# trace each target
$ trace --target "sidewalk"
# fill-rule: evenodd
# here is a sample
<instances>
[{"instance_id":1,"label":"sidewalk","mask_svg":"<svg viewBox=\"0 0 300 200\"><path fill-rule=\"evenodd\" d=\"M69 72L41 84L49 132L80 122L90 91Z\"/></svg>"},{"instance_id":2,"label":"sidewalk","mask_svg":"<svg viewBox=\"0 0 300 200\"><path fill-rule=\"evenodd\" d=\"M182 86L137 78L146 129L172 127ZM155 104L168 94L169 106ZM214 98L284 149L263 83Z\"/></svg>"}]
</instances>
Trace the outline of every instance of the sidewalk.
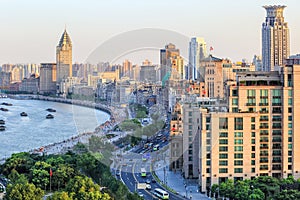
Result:
<instances>
[{"instance_id":1,"label":"sidewalk","mask_svg":"<svg viewBox=\"0 0 300 200\"><path fill-rule=\"evenodd\" d=\"M201 200L201 199L205 200L209 200L211 198L209 198L204 194L203 194L198 191L198 187L197 180L191 180L185 179L182 177L180 172L176 172L169 171L168 164L168 160L166 163L162 160L155 163L154 169L157 176L161 181L161 182L165 184L170 188L174 190L180 195L184 197L187 197L187 199Z\"/></svg>"}]
</instances>

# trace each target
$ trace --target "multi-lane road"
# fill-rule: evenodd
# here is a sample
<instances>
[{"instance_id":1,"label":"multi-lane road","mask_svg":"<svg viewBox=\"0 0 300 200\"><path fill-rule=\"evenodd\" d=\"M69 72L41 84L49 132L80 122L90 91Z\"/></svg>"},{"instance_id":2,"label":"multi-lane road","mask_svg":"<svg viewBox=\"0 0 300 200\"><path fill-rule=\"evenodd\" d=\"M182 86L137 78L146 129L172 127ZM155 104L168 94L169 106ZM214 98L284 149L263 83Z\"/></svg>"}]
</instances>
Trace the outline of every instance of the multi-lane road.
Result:
<instances>
[{"instance_id":1,"label":"multi-lane road","mask_svg":"<svg viewBox=\"0 0 300 200\"><path fill-rule=\"evenodd\" d=\"M129 153L127 154L122 156L120 165L116 172L118 178L123 181L130 191L139 193L141 195L147 200L158 199L152 193L152 191L156 188L160 188L165 190L165 189L161 187L158 183L153 181L155 179L152 175L150 166L151 164L151 160L156 158L154 157L155 153L151 154L151 158L146 161L142 161L142 155L134 153ZM141 183L146 183L147 178L150 182L151 188L151 190L142 189L138 189L138 184ZM169 192L169 199L180 200L185 199L182 197ZM145 168L147 173L147 177L142 177L141 174L141 168Z\"/></svg>"}]
</instances>

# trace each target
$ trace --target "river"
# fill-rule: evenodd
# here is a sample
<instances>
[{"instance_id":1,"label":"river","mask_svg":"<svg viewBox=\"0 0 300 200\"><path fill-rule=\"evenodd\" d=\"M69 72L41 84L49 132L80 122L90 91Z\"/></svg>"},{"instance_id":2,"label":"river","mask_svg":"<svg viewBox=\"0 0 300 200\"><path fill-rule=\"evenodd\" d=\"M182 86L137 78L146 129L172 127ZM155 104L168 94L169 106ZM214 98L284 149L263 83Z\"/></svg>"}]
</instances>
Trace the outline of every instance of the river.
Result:
<instances>
[{"instance_id":1,"label":"river","mask_svg":"<svg viewBox=\"0 0 300 200\"><path fill-rule=\"evenodd\" d=\"M31 150L52 143L58 142L67 139L80 133L93 131L96 127L109 119L110 115L102 111L90 108L73 105L47 101L31 100L18 100L6 98L0 99L0 103L5 102L14 104L11 106L0 105L0 107L10 109L6 112L0 110L0 119L5 120L6 131L0 131L0 159L9 157L12 153ZM47 108L52 108L57 111L50 114L54 114L54 119L46 119L46 115L50 113L46 111ZM25 112L29 115L26 117L21 117L20 113Z\"/></svg>"}]
</instances>

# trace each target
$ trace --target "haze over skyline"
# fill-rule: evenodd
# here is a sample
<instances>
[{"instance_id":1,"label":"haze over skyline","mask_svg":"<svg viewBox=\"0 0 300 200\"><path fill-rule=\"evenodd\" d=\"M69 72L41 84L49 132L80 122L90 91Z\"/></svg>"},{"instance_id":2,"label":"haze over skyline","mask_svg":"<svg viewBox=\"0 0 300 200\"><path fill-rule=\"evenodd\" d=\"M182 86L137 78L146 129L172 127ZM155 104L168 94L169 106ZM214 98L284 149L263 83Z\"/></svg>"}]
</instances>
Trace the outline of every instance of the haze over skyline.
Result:
<instances>
[{"instance_id":1,"label":"haze over skyline","mask_svg":"<svg viewBox=\"0 0 300 200\"><path fill-rule=\"evenodd\" d=\"M1 46L0 53L0 64L9 63L28 63L55 62L55 50L66 23L73 45L73 62L84 62L91 52L104 42L116 35L129 31L145 28L156 28L174 31L189 37L203 37L206 41L208 47L213 46L215 56L222 58L229 58L233 61L239 61L245 58L250 62L254 55L261 55L261 26L267 14L262 5L286 5L284 16L290 30L291 55L300 53L300 38L295 37L300 34L297 21L300 16L298 9L300 3L296 0L284 1L258 0L238 1L232 0L224 1L220 0L206 1L176 1L166 0L140 1L136 0L124 1L120 0L102 1L90 0L86 1L76 0L66 0L40 1L34 0L18 1L2 0L0 19L2 23L0 42ZM152 62L157 63L157 59ZM173 41L165 41L168 43Z\"/></svg>"}]
</instances>

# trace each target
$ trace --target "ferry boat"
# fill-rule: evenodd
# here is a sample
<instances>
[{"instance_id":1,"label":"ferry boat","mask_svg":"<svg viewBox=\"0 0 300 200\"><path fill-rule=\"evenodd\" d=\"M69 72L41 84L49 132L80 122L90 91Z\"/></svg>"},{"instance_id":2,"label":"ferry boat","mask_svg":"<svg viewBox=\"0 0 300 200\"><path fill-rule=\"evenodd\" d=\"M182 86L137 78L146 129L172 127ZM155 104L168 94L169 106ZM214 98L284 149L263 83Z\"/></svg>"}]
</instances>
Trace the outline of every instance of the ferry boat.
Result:
<instances>
[{"instance_id":1,"label":"ferry boat","mask_svg":"<svg viewBox=\"0 0 300 200\"><path fill-rule=\"evenodd\" d=\"M49 109L46 109L46 111L51 112L56 112L56 110L51 108L47 108Z\"/></svg>"},{"instance_id":2,"label":"ferry boat","mask_svg":"<svg viewBox=\"0 0 300 200\"><path fill-rule=\"evenodd\" d=\"M6 127L4 125L0 125L0 131L4 131Z\"/></svg>"},{"instance_id":3,"label":"ferry boat","mask_svg":"<svg viewBox=\"0 0 300 200\"><path fill-rule=\"evenodd\" d=\"M48 114L46 117L46 119L53 119L55 117L51 114Z\"/></svg>"},{"instance_id":4,"label":"ferry boat","mask_svg":"<svg viewBox=\"0 0 300 200\"><path fill-rule=\"evenodd\" d=\"M0 125L4 125L5 123L5 121L4 120L0 120Z\"/></svg>"},{"instance_id":5,"label":"ferry boat","mask_svg":"<svg viewBox=\"0 0 300 200\"><path fill-rule=\"evenodd\" d=\"M0 105L11 106L13 106L11 105L13 104L4 102Z\"/></svg>"},{"instance_id":6,"label":"ferry boat","mask_svg":"<svg viewBox=\"0 0 300 200\"><path fill-rule=\"evenodd\" d=\"M6 112L9 110L6 108L1 107L0 110Z\"/></svg>"},{"instance_id":7,"label":"ferry boat","mask_svg":"<svg viewBox=\"0 0 300 200\"><path fill-rule=\"evenodd\" d=\"M25 117L29 115L25 112L21 112L20 115L20 116Z\"/></svg>"}]
</instances>

